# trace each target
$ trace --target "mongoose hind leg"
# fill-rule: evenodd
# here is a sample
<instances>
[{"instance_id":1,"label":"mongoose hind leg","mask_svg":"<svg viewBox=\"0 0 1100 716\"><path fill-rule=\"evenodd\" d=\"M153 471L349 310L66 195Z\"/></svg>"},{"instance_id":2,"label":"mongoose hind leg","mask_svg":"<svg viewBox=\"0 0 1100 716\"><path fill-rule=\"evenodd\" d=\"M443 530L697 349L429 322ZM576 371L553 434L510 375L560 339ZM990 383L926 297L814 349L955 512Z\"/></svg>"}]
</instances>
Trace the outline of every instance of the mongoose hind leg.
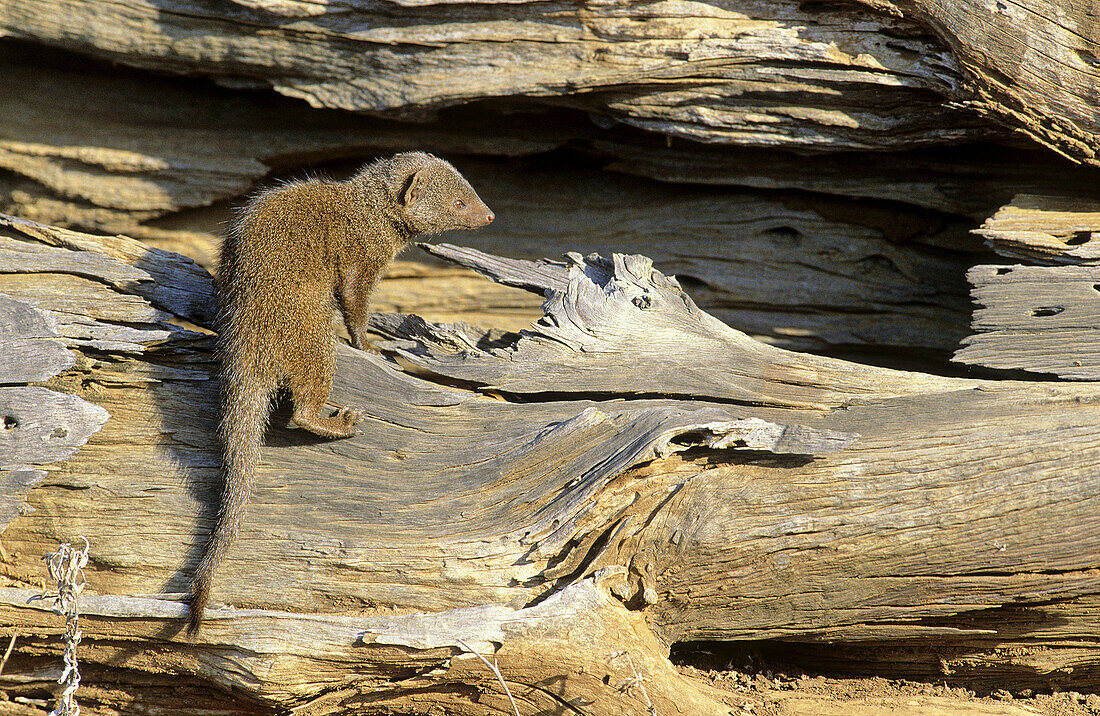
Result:
<instances>
[{"instance_id":1,"label":"mongoose hind leg","mask_svg":"<svg viewBox=\"0 0 1100 716\"><path fill-rule=\"evenodd\" d=\"M362 418L360 411L349 408L340 408L335 415L326 417L322 415L325 404L324 400L301 404L298 397L294 397L295 407L292 418L293 422L300 427L321 436L335 439L351 437L361 433L355 426Z\"/></svg>"},{"instance_id":2,"label":"mongoose hind leg","mask_svg":"<svg viewBox=\"0 0 1100 716\"><path fill-rule=\"evenodd\" d=\"M321 416L319 409L303 411L296 408L294 412L293 420L295 424L318 435L334 439L352 437L361 433L355 426L362 418L360 411L349 408L340 408L336 414L330 417Z\"/></svg>"},{"instance_id":3,"label":"mongoose hind leg","mask_svg":"<svg viewBox=\"0 0 1100 716\"><path fill-rule=\"evenodd\" d=\"M335 439L351 437L360 433L355 426L362 418L360 411L343 407L333 416L322 415L331 391L334 368L334 357L330 348L326 351L317 351L311 360L304 355L297 361L296 370L288 376L288 385L294 404L292 420L297 426L321 436Z\"/></svg>"}]
</instances>

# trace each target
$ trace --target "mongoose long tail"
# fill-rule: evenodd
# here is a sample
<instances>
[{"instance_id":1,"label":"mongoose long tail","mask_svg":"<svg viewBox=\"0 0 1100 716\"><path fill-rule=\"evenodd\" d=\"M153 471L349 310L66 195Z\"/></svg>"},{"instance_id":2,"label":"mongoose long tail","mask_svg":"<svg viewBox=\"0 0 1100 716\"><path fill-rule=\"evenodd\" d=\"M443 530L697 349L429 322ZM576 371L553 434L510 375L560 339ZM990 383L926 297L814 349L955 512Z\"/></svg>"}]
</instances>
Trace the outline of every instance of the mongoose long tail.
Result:
<instances>
[{"instance_id":1,"label":"mongoose long tail","mask_svg":"<svg viewBox=\"0 0 1100 716\"><path fill-rule=\"evenodd\" d=\"M224 457L223 468L224 484L217 516L192 582L189 614L188 633L193 635L198 631L209 596L215 570L237 535L245 506L253 487L255 470L260 458L260 448L270 411L271 386L264 381L252 376L244 377L227 365L225 375L226 409L219 431Z\"/></svg>"}]
</instances>

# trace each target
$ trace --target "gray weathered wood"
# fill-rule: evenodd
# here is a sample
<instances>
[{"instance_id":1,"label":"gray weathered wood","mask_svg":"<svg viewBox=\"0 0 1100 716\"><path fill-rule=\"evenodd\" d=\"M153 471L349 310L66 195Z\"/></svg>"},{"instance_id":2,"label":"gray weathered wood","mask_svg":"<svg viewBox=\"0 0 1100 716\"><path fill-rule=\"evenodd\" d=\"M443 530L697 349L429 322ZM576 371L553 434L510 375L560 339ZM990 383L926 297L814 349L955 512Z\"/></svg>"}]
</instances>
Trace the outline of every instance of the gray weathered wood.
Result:
<instances>
[{"instance_id":1,"label":"gray weathered wood","mask_svg":"<svg viewBox=\"0 0 1100 716\"><path fill-rule=\"evenodd\" d=\"M724 186L741 186L769 190L797 189L833 196L885 200L984 221L994 208L1007 204L1018 193L1089 196L1100 183L1100 170L1059 160L1043 149L996 145L956 146L885 153L859 152L840 152L811 157L782 151L748 148L700 147L682 142L673 144L632 142L598 138L593 141L595 149L614 158L606 169L670 182Z\"/></svg>"},{"instance_id":2,"label":"gray weathered wood","mask_svg":"<svg viewBox=\"0 0 1100 716\"><path fill-rule=\"evenodd\" d=\"M1100 84L1100 25L1093 4L1050 0L1020 2L997 0L898 0L860 0L876 8L892 4L908 18L924 21L949 47L968 78L968 89L976 95L973 102L1066 155L1097 165L1100 145L1100 118L1096 111L1097 88Z\"/></svg>"},{"instance_id":3,"label":"gray weathered wood","mask_svg":"<svg viewBox=\"0 0 1100 716\"><path fill-rule=\"evenodd\" d=\"M242 194L273 170L338 156L371 157L415 146L449 155L497 211L498 220L476 239L487 250L534 258L571 250L649 254L663 271L694 280L693 292L702 307L733 325L785 347L849 354L896 355L899 347L945 357L967 333L968 307L964 274L971 261L964 225L944 225L911 204L945 206L932 195L951 191L935 176L913 192L906 182L917 173L884 165L857 190L830 183L849 196L915 197L907 207L807 202L805 197L678 187L608 174L598 169L543 166L539 162L475 160L454 154L529 154L559 147L572 137L586 142L600 131L590 123L483 113L424 126L389 123L214 91L181 81L153 82L91 70L11 63L13 81L0 90L16 93L0 106L10 160L5 166L26 178L8 186L0 176L0 203L40 220L128 234L199 257L210 267L217 253L216 235L231 216L224 208L199 221L210 233L195 232L186 212L216 201L242 203ZM649 174L675 177L686 144L676 143L677 159L653 150ZM821 191L813 173L789 167L779 187ZM968 197L986 196L980 211L989 212L1001 194L969 191L972 179L955 191ZM1056 171L1042 166L1038 188L1052 189ZM470 311L485 310L491 300L482 294L469 299ZM951 164L942 174L963 177L965 172ZM141 286L165 287L165 275ZM24 159L46 170L19 169ZM706 157L712 152L696 146L691 155ZM630 142L618 142L619 149L638 152ZM408 299L395 306L407 312Z\"/></svg>"},{"instance_id":4,"label":"gray weathered wood","mask_svg":"<svg viewBox=\"0 0 1100 716\"><path fill-rule=\"evenodd\" d=\"M118 3L93 12L80 6L10 2L0 32L149 69L211 76L233 86L266 86L315 106L421 118L440 108L501 96L526 104L566 104L647 130L700 140L818 148L910 145L998 135L998 128L979 116L944 105L943 98L962 100L963 76L944 47L907 20L854 6L809 8L793 3L751 2L737 9L709 8L678 0L655 7L605 2L582 10L569 4L538 2L417 4L392 15L384 6L357 5L338 12L317 12L307 4L283 1L225 8L172 0L151 8L136 2ZM70 30L60 34L54 20L63 16Z\"/></svg>"},{"instance_id":5,"label":"gray weathered wood","mask_svg":"<svg viewBox=\"0 0 1100 716\"><path fill-rule=\"evenodd\" d=\"M487 252L530 259L567 252L646 254L663 273L677 275L705 311L756 337L790 348L832 351L894 352L886 346L948 352L966 335L970 312L964 273L974 259L957 245L966 232L924 223L923 214L887 212L877 216L860 206L834 214L828 205L791 201L787 198L669 186L585 170L525 168L521 171L473 165L463 169L499 214L493 226L472 236L470 243ZM928 248L938 240L953 247L947 251Z\"/></svg>"},{"instance_id":6,"label":"gray weathered wood","mask_svg":"<svg viewBox=\"0 0 1100 716\"><path fill-rule=\"evenodd\" d=\"M680 0L653 6L611 1L580 9L568 4L537 2L415 4L394 15L383 5L356 5L334 13L289 0L218 7L183 0L166 0L155 6L123 1L94 9L81 3L9 1L0 34L76 50L133 66L212 77L230 86L268 87L318 106L421 119L439 108L502 96L527 106L538 103L578 107L610 121L698 141L804 148L892 148L1001 135L991 118L1023 131L1075 158L1095 162L1098 128L1092 101L1098 80L1096 24L1084 7L1047 0L1035 8L983 0L960 3L919 0L842 5L748 2L733 8L699 5Z\"/></svg>"},{"instance_id":7,"label":"gray weathered wood","mask_svg":"<svg viewBox=\"0 0 1100 716\"><path fill-rule=\"evenodd\" d=\"M21 386L17 387L0 387L0 414L2 414L3 428L0 432L0 467L7 469L22 465L43 465L69 459L107 420L109 415L106 410L72 395L56 392L43 387Z\"/></svg>"},{"instance_id":8,"label":"gray weathered wood","mask_svg":"<svg viewBox=\"0 0 1100 716\"><path fill-rule=\"evenodd\" d=\"M0 63L10 81L0 87L0 164L14 174L0 178L0 199L6 211L45 222L127 233L168 246L185 247L200 237L155 218L239 197L270 172L338 157L367 158L414 147L449 155L528 155L552 150L570 142L613 160L610 169L667 181L800 190L843 196L882 199L980 219L1021 191L1068 194L1096 179L1094 173L1054 159L1049 152L996 146L934 149L883 154L844 152L815 157L808 172L804 156L774 150L712 146L631 135L597 127L582 115L539 109L518 116L479 106L435 122L415 124L389 122L328 110L313 110L289 99L235 93L171 77L131 75L86 61L64 63L0 47ZM191 252L209 253L206 248L189 245Z\"/></svg>"},{"instance_id":9,"label":"gray weathered wood","mask_svg":"<svg viewBox=\"0 0 1100 716\"><path fill-rule=\"evenodd\" d=\"M1034 263L1071 265L1010 266L978 265L967 273L976 307L972 321L973 335L965 339L953 359L958 362L995 368L1024 370L1078 380L1100 380L1100 322L1097 311L1100 306L1100 268L1094 264L1100 257L1100 210L1100 204L1080 197L1059 197L1019 195L976 230L1000 254Z\"/></svg>"},{"instance_id":10,"label":"gray weathered wood","mask_svg":"<svg viewBox=\"0 0 1100 716\"><path fill-rule=\"evenodd\" d=\"M902 373L801 354L786 372L780 366L790 363L787 351L762 345L700 310L674 280L661 275L647 257L615 255L613 259L569 253L565 263L505 261L472 249L442 245L425 247L434 254L459 262L509 284L548 294L545 317L513 341L496 346L476 335L457 335L448 326L430 326L415 317L398 321L382 315L372 318L373 329L400 339L414 339L429 349L393 347L405 360L443 376L514 394L564 393L629 395L633 394L699 398L750 404L819 409L836 406L852 395L920 393L943 380L915 373ZM623 370L628 365L645 366L645 370Z\"/></svg>"},{"instance_id":11,"label":"gray weathered wood","mask_svg":"<svg viewBox=\"0 0 1100 716\"><path fill-rule=\"evenodd\" d=\"M981 306L975 309L973 321L974 335L966 339L953 358L957 362L1004 369L1018 369L1080 380L1099 380L1100 373L1100 266L1004 266L982 265L970 270L968 277L974 285L973 298Z\"/></svg>"},{"instance_id":12,"label":"gray weathered wood","mask_svg":"<svg viewBox=\"0 0 1100 716\"><path fill-rule=\"evenodd\" d=\"M59 338L58 321L53 314L0 293L0 531L13 519L30 510L25 501L28 491L47 476L47 472L37 467L69 459L104 423L109 416L104 409L75 396L21 384L46 381L74 365L76 357ZM12 253L0 247L0 256L6 266L27 268ZM34 253L35 247L20 242L21 247Z\"/></svg>"},{"instance_id":13,"label":"gray weathered wood","mask_svg":"<svg viewBox=\"0 0 1100 716\"><path fill-rule=\"evenodd\" d=\"M50 314L36 309L31 305L0 294L0 385L6 385L44 381L73 365L75 357L58 338L58 323Z\"/></svg>"},{"instance_id":14,"label":"gray weathered wood","mask_svg":"<svg viewBox=\"0 0 1100 716\"><path fill-rule=\"evenodd\" d=\"M43 480L48 474L45 470L25 468L21 469L13 469L9 466L0 466L0 528L6 527L16 517L32 509L26 503L27 494L31 488Z\"/></svg>"}]
</instances>

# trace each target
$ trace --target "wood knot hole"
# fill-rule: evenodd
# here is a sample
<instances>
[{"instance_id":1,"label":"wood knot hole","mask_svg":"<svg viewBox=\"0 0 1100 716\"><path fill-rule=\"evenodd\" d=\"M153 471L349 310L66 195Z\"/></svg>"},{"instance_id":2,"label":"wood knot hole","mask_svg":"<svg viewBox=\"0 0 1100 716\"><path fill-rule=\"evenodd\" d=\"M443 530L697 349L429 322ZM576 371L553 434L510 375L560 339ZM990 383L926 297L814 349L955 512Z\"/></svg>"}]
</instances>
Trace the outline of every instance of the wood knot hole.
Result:
<instances>
[{"instance_id":1,"label":"wood knot hole","mask_svg":"<svg viewBox=\"0 0 1100 716\"><path fill-rule=\"evenodd\" d=\"M1091 240L1092 232L1087 230L1080 230L1075 232L1070 238L1066 239L1065 244L1072 246L1076 246L1084 244Z\"/></svg>"},{"instance_id":2,"label":"wood knot hole","mask_svg":"<svg viewBox=\"0 0 1100 716\"><path fill-rule=\"evenodd\" d=\"M632 298L632 303L638 308L642 310L649 309L652 305L651 298L647 295L640 295Z\"/></svg>"},{"instance_id":3,"label":"wood knot hole","mask_svg":"<svg viewBox=\"0 0 1100 716\"><path fill-rule=\"evenodd\" d=\"M1039 317L1048 317L1060 314L1066 309L1061 306L1051 306L1049 307L1040 307L1032 310L1032 316Z\"/></svg>"},{"instance_id":4,"label":"wood knot hole","mask_svg":"<svg viewBox=\"0 0 1100 716\"><path fill-rule=\"evenodd\" d=\"M1090 51L1082 48L1076 48L1075 52L1080 60L1086 64L1095 67L1100 67L1100 58Z\"/></svg>"},{"instance_id":5,"label":"wood knot hole","mask_svg":"<svg viewBox=\"0 0 1100 716\"><path fill-rule=\"evenodd\" d=\"M3 419L3 428L6 430L12 430L18 426L18 421L14 417L10 416L5 416Z\"/></svg>"}]
</instances>

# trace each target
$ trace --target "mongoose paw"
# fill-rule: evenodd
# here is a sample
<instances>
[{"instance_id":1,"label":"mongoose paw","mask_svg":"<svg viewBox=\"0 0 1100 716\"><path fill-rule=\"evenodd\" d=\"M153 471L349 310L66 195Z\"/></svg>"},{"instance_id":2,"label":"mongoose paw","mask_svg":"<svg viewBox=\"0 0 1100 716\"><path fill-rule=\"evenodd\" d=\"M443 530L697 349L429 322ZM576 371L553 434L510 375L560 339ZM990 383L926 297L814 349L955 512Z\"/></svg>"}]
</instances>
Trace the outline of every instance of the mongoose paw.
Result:
<instances>
[{"instance_id":1,"label":"mongoose paw","mask_svg":"<svg viewBox=\"0 0 1100 716\"><path fill-rule=\"evenodd\" d=\"M360 410L348 408L341 408L334 417L344 425L349 431L349 435L354 435L361 434L362 431L353 427L362 420L363 416Z\"/></svg>"}]
</instances>

